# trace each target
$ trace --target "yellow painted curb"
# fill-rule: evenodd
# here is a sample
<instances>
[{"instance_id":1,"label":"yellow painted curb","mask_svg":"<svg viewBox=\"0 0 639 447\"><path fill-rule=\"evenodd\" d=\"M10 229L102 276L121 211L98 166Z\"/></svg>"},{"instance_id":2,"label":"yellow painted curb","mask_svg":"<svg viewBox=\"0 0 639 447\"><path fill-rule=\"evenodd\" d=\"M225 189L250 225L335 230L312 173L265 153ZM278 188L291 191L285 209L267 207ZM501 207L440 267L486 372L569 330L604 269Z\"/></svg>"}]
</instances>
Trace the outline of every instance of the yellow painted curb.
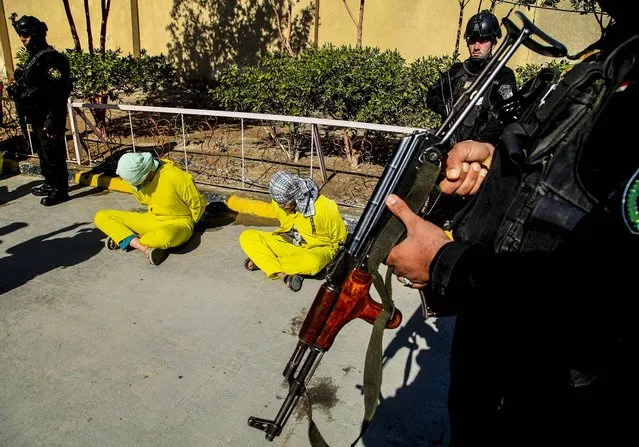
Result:
<instances>
[{"instance_id":1,"label":"yellow painted curb","mask_svg":"<svg viewBox=\"0 0 639 447\"><path fill-rule=\"evenodd\" d=\"M94 173L90 171L83 171L75 174L75 183L83 185L102 188L114 191L129 193L131 193L131 188L129 184L120 178L107 175L103 173Z\"/></svg>"},{"instance_id":2,"label":"yellow painted curb","mask_svg":"<svg viewBox=\"0 0 639 447\"><path fill-rule=\"evenodd\" d=\"M275 218L275 217L271 203L256 199L241 197L234 195L232 195L227 198L226 204L228 208L239 213L245 214L249 214L265 218Z\"/></svg>"}]
</instances>

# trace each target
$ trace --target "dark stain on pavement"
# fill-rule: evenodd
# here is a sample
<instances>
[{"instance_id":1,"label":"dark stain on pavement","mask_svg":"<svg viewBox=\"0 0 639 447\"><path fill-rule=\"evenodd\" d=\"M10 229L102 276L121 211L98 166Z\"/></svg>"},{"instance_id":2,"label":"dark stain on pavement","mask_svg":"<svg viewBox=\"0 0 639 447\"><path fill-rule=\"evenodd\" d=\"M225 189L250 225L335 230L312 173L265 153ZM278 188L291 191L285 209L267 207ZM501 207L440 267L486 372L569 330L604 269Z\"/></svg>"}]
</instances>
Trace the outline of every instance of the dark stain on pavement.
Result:
<instances>
[{"instance_id":1,"label":"dark stain on pavement","mask_svg":"<svg viewBox=\"0 0 639 447\"><path fill-rule=\"evenodd\" d=\"M307 309L303 309L300 315L293 317L290 322L290 334L294 336L298 336L299 335L299 331L305 319L307 313Z\"/></svg>"},{"instance_id":2,"label":"dark stain on pavement","mask_svg":"<svg viewBox=\"0 0 639 447\"><path fill-rule=\"evenodd\" d=\"M333 382L332 378L328 377L322 377L312 380L311 385L308 390L308 394L313 410L320 410L327 415L329 421L333 421L330 410L336 406L339 401L337 395L338 387ZM308 403L307 399L301 399L299 403L296 416L297 420L300 420L308 414Z\"/></svg>"}]
</instances>

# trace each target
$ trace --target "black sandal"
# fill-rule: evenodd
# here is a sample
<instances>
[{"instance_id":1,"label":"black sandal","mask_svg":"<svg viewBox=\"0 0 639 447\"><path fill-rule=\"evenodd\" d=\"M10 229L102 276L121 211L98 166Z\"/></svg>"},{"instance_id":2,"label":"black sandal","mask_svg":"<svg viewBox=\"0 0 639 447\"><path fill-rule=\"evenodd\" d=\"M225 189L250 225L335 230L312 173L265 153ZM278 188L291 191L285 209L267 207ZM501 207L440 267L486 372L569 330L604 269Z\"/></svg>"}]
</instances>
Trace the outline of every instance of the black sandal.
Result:
<instances>
[{"instance_id":1,"label":"black sandal","mask_svg":"<svg viewBox=\"0 0 639 447\"><path fill-rule=\"evenodd\" d=\"M301 289L303 282L304 278L299 275L296 274L292 275L284 275L282 278L283 281L292 291L297 292Z\"/></svg>"},{"instance_id":2,"label":"black sandal","mask_svg":"<svg viewBox=\"0 0 639 447\"><path fill-rule=\"evenodd\" d=\"M261 269L249 258L246 258L244 262L244 266L246 270L251 271L257 271Z\"/></svg>"},{"instance_id":3,"label":"black sandal","mask_svg":"<svg viewBox=\"0 0 639 447\"><path fill-rule=\"evenodd\" d=\"M117 250L119 247L117 243L110 237L107 237L106 241L105 239L105 247L109 250Z\"/></svg>"},{"instance_id":4,"label":"black sandal","mask_svg":"<svg viewBox=\"0 0 639 447\"><path fill-rule=\"evenodd\" d=\"M167 254L166 250L158 248L153 248L147 253L147 257L150 263L151 264L157 266L161 264L166 258Z\"/></svg>"}]
</instances>

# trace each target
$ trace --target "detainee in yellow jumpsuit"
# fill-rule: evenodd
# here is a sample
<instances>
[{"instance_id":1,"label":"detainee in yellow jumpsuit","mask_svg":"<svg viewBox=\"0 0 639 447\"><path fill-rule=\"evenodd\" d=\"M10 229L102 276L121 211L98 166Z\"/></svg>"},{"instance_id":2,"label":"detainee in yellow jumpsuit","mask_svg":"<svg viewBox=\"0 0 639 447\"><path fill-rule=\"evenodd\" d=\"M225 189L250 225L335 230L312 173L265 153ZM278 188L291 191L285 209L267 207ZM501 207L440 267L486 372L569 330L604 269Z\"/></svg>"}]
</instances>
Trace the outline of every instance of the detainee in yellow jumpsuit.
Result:
<instances>
[{"instance_id":1,"label":"detainee in yellow jumpsuit","mask_svg":"<svg viewBox=\"0 0 639 447\"><path fill-rule=\"evenodd\" d=\"M273 232L269 232L251 229L241 233L239 240L241 247L248 257L246 267L250 270L261 269L269 279L280 278L295 291L295 286L289 284L289 279L295 276L301 288L301 275L313 276L320 272L332 259L340 245L346 241L347 229L336 202L318 193L317 186L309 179L305 179L280 171L273 176L269 189L273 198L270 209L272 213L271 217L279 221L280 227Z\"/></svg>"},{"instance_id":2,"label":"detainee in yellow jumpsuit","mask_svg":"<svg viewBox=\"0 0 639 447\"><path fill-rule=\"evenodd\" d=\"M200 220L206 207L206 200L196 187L192 176L174 165L169 159L156 160L149 153L124 154L118 164L118 174L132 186L132 193L139 203L147 206L148 212L137 212L113 210L101 210L96 213L94 221L97 227L108 235L107 247L111 249L120 248L124 251L129 246L143 252L151 264L157 265L163 261L166 255L165 249L180 246L189 240L193 234L195 224Z\"/></svg>"}]
</instances>

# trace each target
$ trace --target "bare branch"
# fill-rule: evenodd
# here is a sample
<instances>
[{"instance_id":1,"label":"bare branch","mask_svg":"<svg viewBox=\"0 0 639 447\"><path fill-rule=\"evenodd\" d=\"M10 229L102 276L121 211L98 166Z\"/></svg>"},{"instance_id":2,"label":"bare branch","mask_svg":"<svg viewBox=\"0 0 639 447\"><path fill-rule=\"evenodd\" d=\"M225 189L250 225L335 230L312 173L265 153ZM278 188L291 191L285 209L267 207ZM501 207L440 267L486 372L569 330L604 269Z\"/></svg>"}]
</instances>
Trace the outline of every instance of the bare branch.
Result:
<instances>
[{"instance_id":1,"label":"bare branch","mask_svg":"<svg viewBox=\"0 0 639 447\"><path fill-rule=\"evenodd\" d=\"M360 0L360 7L359 22L357 26L357 47L360 48L362 47L363 21L364 15L365 0Z\"/></svg>"},{"instance_id":2,"label":"bare branch","mask_svg":"<svg viewBox=\"0 0 639 447\"><path fill-rule=\"evenodd\" d=\"M84 4L86 24L87 29L88 49L90 54L93 54L94 50L93 46L93 42L91 26L91 21L90 17L89 4L88 0L84 0Z\"/></svg>"},{"instance_id":3,"label":"bare branch","mask_svg":"<svg viewBox=\"0 0 639 447\"><path fill-rule=\"evenodd\" d=\"M343 3L351 19L356 26L358 25L358 24L349 7L347 3L347 0L343 0Z\"/></svg>"},{"instance_id":4,"label":"bare branch","mask_svg":"<svg viewBox=\"0 0 639 447\"><path fill-rule=\"evenodd\" d=\"M104 53L106 44L107 22L109 14L110 8L111 0L101 0L101 8L102 16L100 34L100 52Z\"/></svg>"},{"instance_id":5,"label":"bare branch","mask_svg":"<svg viewBox=\"0 0 639 447\"><path fill-rule=\"evenodd\" d=\"M69 4L69 0L62 0L67 18L69 24L72 37L74 44L74 50L78 52L82 51L81 45L77 31L76 27Z\"/></svg>"},{"instance_id":6,"label":"bare branch","mask_svg":"<svg viewBox=\"0 0 639 447\"><path fill-rule=\"evenodd\" d=\"M282 47L290 54L293 55L295 54L293 50L290 42L292 30L292 7L291 0L288 0L288 6L289 14L288 21L286 25L286 29L288 30L288 35L285 35L284 30L282 23L282 19L280 10L276 6L272 0L268 0L268 3L272 8L275 14L275 19L276 21L278 34L281 42Z\"/></svg>"},{"instance_id":7,"label":"bare branch","mask_svg":"<svg viewBox=\"0 0 639 447\"><path fill-rule=\"evenodd\" d=\"M457 57L459 55L459 51L463 22L464 10L470 1L471 0L458 0L459 5L460 9L458 19L458 26L455 44L455 48L453 53L453 57Z\"/></svg>"}]
</instances>

